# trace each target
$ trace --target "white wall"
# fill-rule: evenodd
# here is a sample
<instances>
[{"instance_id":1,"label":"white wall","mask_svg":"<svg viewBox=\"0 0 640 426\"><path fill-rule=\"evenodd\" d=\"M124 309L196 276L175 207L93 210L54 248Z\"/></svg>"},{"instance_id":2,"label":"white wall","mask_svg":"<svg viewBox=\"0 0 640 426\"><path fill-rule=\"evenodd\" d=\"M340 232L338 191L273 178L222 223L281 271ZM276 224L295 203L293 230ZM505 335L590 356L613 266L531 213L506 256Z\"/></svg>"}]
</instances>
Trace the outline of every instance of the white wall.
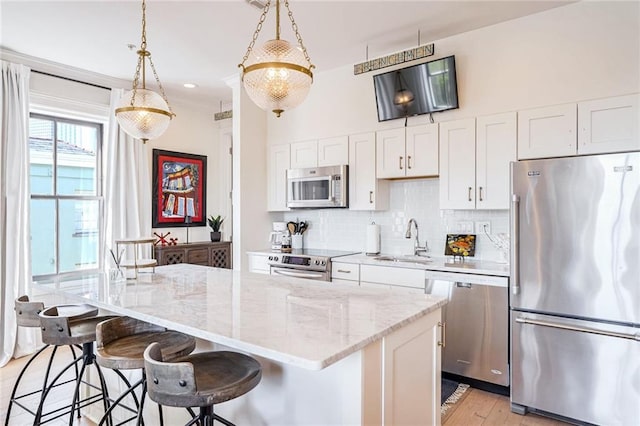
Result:
<instances>
[{"instance_id":1,"label":"white wall","mask_svg":"<svg viewBox=\"0 0 640 426\"><path fill-rule=\"evenodd\" d=\"M147 142L149 150L149 169L152 173L152 149L159 149L207 156L207 184L206 193L207 197L206 216L213 214L217 216L227 209L227 206L221 206L219 181L218 176L220 168L219 162L226 160L221 158L219 153L220 125L214 121L214 113L218 111L212 107L208 107L169 99L172 109L176 115L165 133L159 138ZM189 242L204 241L210 241L210 228L206 226L189 228ZM179 243L185 243L187 239L187 228L182 227L174 228L154 228L153 232L160 234L170 232L170 237L177 237ZM223 240L231 233L231 220L222 224Z\"/></svg>"},{"instance_id":2,"label":"white wall","mask_svg":"<svg viewBox=\"0 0 640 426\"><path fill-rule=\"evenodd\" d=\"M434 114L434 119L439 122L488 114L640 92L640 2L580 2L434 42L436 55L427 60L456 55L460 109ZM374 220L382 226L382 251L394 253L406 253L412 250L411 242L404 239L407 219L415 217L419 223L421 236L426 237L434 254L443 254L445 234L459 231L458 222L490 220L493 234L508 232L508 211L440 211L438 204L438 179L392 181L390 210L372 213L337 210L300 211L285 213L284 219L310 219L311 226L305 239L306 247L360 250L364 248L365 225ZM268 117L268 144L276 144L403 126L402 119L378 124L372 78L373 72L354 76L352 65L317 74L308 99L299 107L283 114L281 118ZM497 260L500 254L483 235L478 242L477 257ZM409 125L427 122L427 116L409 118ZM282 215L271 214L274 221ZM399 51L411 46L397 46Z\"/></svg>"}]
</instances>

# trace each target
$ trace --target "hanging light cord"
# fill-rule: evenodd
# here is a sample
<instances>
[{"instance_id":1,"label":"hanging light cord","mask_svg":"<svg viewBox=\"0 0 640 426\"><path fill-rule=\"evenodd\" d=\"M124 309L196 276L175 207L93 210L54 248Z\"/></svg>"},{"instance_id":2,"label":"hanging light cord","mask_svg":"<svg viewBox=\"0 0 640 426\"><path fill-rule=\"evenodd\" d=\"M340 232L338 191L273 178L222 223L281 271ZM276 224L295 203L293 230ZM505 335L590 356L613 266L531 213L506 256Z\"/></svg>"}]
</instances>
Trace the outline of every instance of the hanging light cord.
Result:
<instances>
[{"instance_id":1,"label":"hanging light cord","mask_svg":"<svg viewBox=\"0 0 640 426\"><path fill-rule=\"evenodd\" d=\"M168 99L159 78L151 57L151 53L146 49L147 45L146 34L146 5L145 0L142 0L142 33L140 49L136 52L139 56L133 80L132 97L130 102L130 106L134 106L135 98L136 96L140 78L140 74L142 74L142 89L146 89L146 79L145 58L148 58L154 77L159 87L162 97L167 104L170 113L175 116L168 101Z\"/></svg>"},{"instance_id":2,"label":"hanging light cord","mask_svg":"<svg viewBox=\"0 0 640 426\"><path fill-rule=\"evenodd\" d=\"M268 0L264 7L263 11L253 35L252 39L243 58L242 63L237 66L240 67L244 70L245 69L244 65L252 51L254 47L265 20L271 4L271 0ZM309 56L298 29L298 27L294 20L292 12L289 7L289 1L285 0L284 4L288 12L289 18L292 24L292 28L295 34L297 41L301 48L306 60L309 64L309 69L315 68L315 65L311 64L311 60ZM276 39L280 40L280 25L279 0L276 0Z\"/></svg>"},{"instance_id":3,"label":"hanging light cord","mask_svg":"<svg viewBox=\"0 0 640 426\"><path fill-rule=\"evenodd\" d=\"M271 0L268 0L263 9L263 11L255 30L251 41L243 58L242 63L237 66L242 67L244 71L244 64L247 60L256 42L265 20L271 4Z\"/></svg>"}]
</instances>

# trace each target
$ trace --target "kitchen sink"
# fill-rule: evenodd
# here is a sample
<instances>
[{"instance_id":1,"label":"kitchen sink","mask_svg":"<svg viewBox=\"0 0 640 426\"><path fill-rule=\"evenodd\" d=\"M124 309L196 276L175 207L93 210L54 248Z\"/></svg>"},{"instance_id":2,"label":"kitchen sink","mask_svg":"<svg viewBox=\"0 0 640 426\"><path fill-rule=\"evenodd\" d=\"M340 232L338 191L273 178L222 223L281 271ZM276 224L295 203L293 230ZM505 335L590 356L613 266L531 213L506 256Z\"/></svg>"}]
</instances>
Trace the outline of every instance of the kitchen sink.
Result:
<instances>
[{"instance_id":1,"label":"kitchen sink","mask_svg":"<svg viewBox=\"0 0 640 426\"><path fill-rule=\"evenodd\" d=\"M407 255L401 256L379 256L373 257L373 261L374 260L385 262L393 262L410 263L427 264L432 262L431 258L427 256Z\"/></svg>"}]
</instances>

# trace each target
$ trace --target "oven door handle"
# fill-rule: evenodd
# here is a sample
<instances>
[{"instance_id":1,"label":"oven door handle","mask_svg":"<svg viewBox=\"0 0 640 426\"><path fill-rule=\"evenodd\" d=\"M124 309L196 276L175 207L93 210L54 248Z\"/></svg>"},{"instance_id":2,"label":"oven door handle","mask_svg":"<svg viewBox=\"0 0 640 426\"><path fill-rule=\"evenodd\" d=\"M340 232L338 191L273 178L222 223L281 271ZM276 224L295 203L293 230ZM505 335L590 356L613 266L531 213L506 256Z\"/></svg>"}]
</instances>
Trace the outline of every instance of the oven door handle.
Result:
<instances>
[{"instance_id":1,"label":"oven door handle","mask_svg":"<svg viewBox=\"0 0 640 426\"><path fill-rule=\"evenodd\" d=\"M282 275L287 276L301 278L312 278L321 279L325 276L322 274L311 273L305 272L292 272L280 269L272 269L272 272Z\"/></svg>"}]
</instances>

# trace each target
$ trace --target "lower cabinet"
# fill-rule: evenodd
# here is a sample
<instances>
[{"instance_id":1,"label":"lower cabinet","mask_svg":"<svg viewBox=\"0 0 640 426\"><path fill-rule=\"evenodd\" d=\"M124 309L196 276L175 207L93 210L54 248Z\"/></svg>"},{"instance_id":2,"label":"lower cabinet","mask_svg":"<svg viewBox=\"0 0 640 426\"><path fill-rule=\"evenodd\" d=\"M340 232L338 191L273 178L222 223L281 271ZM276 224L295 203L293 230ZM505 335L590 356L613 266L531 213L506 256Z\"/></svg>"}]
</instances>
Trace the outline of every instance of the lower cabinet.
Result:
<instances>
[{"instance_id":1,"label":"lower cabinet","mask_svg":"<svg viewBox=\"0 0 640 426\"><path fill-rule=\"evenodd\" d=\"M168 246L155 246L155 256L159 266L184 263L194 264L231 269L231 242L202 242L200 243L194 243L180 244Z\"/></svg>"},{"instance_id":2,"label":"lower cabinet","mask_svg":"<svg viewBox=\"0 0 640 426\"><path fill-rule=\"evenodd\" d=\"M425 293L425 270L421 269L367 265L360 265L360 286L384 286L394 290L421 293Z\"/></svg>"},{"instance_id":3,"label":"lower cabinet","mask_svg":"<svg viewBox=\"0 0 640 426\"><path fill-rule=\"evenodd\" d=\"M269 254L263 253L247 253L248 264L248 268L249 272L265 274L270 275Z\"/></svg>"}]
</instances>

